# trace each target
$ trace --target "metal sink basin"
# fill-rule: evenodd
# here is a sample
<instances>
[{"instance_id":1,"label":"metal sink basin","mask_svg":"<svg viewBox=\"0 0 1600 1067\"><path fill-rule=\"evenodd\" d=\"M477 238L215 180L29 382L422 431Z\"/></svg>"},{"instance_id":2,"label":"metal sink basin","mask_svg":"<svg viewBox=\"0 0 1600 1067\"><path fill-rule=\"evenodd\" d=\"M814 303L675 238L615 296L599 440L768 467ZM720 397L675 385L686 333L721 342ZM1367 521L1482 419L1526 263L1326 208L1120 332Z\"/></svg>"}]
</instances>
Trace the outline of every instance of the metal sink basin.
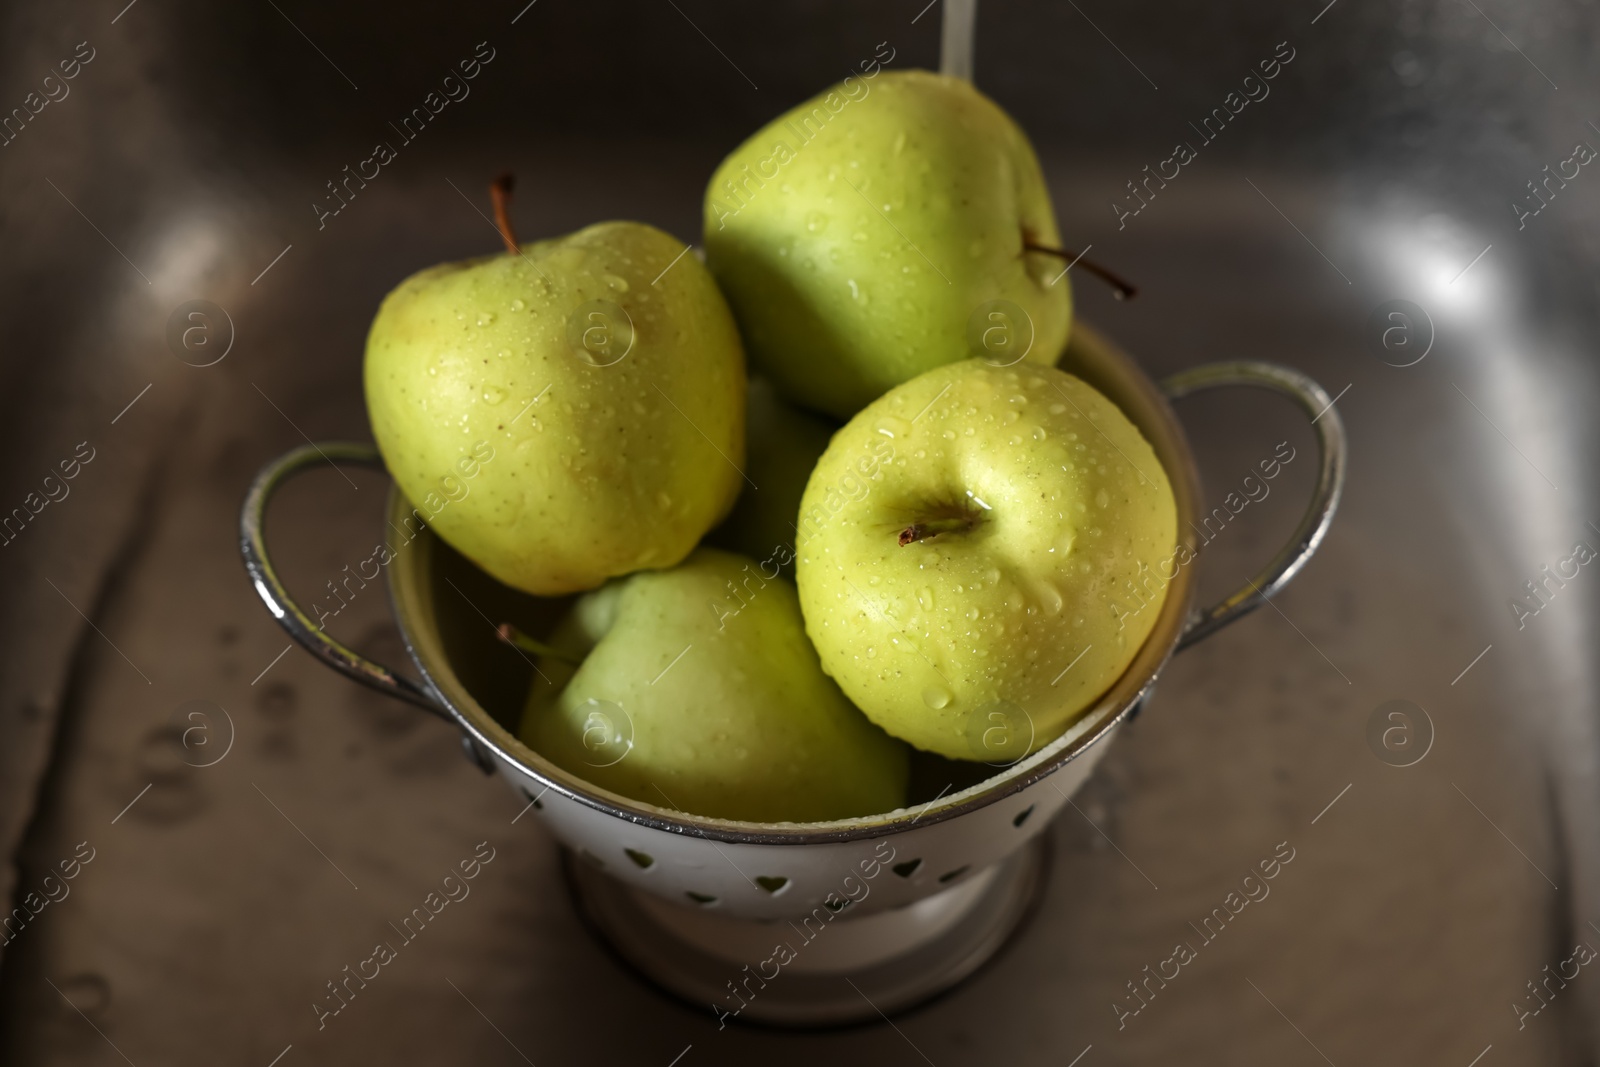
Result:
<instances>
[{"instance_id":1,"label":"metal sink basin","mask_svg":"<svg viewBox=\"0 0 1600 1067\"><path fill-rule=\"evenodd\" d=\"M1600 739L1595 710L1600 578L1600 509L1595 498L1600 184L1574 143L1600 146L1592 102L1593 11L1577 3L1421 2L1394 7L1016 3L978 12L975 79L1034 134L1068 241L1136 281L1142 295L1124 304L1074 270L1078 311L1159 376L1207 361L1260 358L1300 368L1336 394L1352 448L1342 509L1319 555L1284 595L1171 665L1157 693L1053 828L1048 890L1031 926L982 974L942 1001L886 1024L801 1036L728 1026L658 995L587 938L564 895L556 846L518 800L462 760L454 732L291 656L239 571L233 536L240 495L263 460L307 439L367 439L358 372L365 329L382 294L414 268L496 250L484 184L505 166L519 173L516 213L524 235L559 233L605 217L638 217L692 240L710 170L750 130L889 44L892 68L938 65L940 6L734 3L463 5L115 3L93 11L18 0L0 37L5 108L23 107L0 150L5 396L0 509L21 504L84 443L94 458L0 550L0 842L14 859L2 887L30 916L0 947L0 1061L674 1063L1290 1063L1593 1064L1600 1047L1600 983L1574 946L1600 946ZM369 554L387 483L357 470L286 491L272 534L290 587L314 591ZM1184 402L1207 497L1219 501L1281 441L1309 457L1312 437L1287 403L1229 393ZM1199 601L1236 586L1293 528L1315 473L1307 458L1206 546ZM323 1025L309 1008L483 841L496 854L461 900ZM405 659L376 587L345 603L333 628L385 663ZM83 841L91 852L59 900L38 902ZM1241 879L1273 856L1282 870L1257 900ZM395 150L374 177L348 182L381 139Z\"/></svg>"}]
</instances>

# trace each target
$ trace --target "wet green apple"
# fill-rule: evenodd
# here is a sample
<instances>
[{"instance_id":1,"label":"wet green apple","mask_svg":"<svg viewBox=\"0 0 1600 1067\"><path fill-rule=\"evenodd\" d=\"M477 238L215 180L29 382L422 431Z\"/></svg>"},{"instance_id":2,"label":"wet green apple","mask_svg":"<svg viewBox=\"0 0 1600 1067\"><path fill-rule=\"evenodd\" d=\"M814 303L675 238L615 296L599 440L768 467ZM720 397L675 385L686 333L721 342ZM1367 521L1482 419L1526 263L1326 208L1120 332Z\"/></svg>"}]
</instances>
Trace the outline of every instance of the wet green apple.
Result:
<instances>
[{"instance_id":1,"label":"wet green apple","mask_svg":"<svg viewBox=\"0 0 1600 1067\"><path fill-rule=\"evenodd\" d=\"M409 277L384 299L368 336L364 374L369 420L386 465L422 522L500 581L530 593L551 595L593 588L614 575L678 563L730 508L743 481L745 371L740 340L726 304L706 269L676 238L640 222L607 222L510 252L436 266Z\"/></svg>"},{"instance_id":2,"label":"wet green apple","mask_svg":"<svg viewBox=\"0 0 1600 1067\"><path fill-rule=\"evenodd\" d=\"M1037 158L1026 136L1006 113L966 81L921 70L853 77L789 111L753 135L720 165L706 191L704 241L708 263L734 310L753 364L800 403L845 419L891 387L928 370L982 351L1001 364L1021 359L1052 363L1067 340L1071 311L1068 283L1056 258L1024 249L1024 243L1060 247L1056 221Z\"/></svg>"},{"instance_id":3,"label":"wet green apple","mask_svg":"<svg viewBox=\"0 0 1600 1067\"><path fill-rule=\"evenodd\" d=\"M823 672L805 632L794 585L751 559L703 547L675 568L629 575L582 597L549 642L558 653L542 657L520 731L524 742L562 768L596 785L642 802L709 817L765 822L830 820L890 812L906 803L909 750L867 720Z\"/></svg>"},{"instance_id":4,"label":"wet green apple","mask_svg":"<svg viewBox=\"0 0 1600 1067\"><path fill-rule=\"evenodd\" d=\"M800 501L809 477L837 426L780 398L770 382L760 377L750 378L747 406L746 474L750 478L728 518L707 536L707 543L764 561L777 557L784 573L793 576L793 546Z\"/></svg>"},{"instance_id":5,"label":"wet green apple","mask_svg":"<svg viewBox=\"0 0 1600 1067\"><path fill-rule=\"evenodd\" d=\"M1027 363L1001 368L973 359L938 368L890 391L838 431L813 473L802 503L796 577L807 628L825 670L865 714L892 735L949 758L1005 762L1054 740L1123 673L1154 625L1169 583L1188 550L1176 542L1176 507L1166 472L1136 427L1112 402L1081 380L1055 368ZM855 493L837 487L859 478L865 454L879 459Z\"/></svg>"}]
</instances>

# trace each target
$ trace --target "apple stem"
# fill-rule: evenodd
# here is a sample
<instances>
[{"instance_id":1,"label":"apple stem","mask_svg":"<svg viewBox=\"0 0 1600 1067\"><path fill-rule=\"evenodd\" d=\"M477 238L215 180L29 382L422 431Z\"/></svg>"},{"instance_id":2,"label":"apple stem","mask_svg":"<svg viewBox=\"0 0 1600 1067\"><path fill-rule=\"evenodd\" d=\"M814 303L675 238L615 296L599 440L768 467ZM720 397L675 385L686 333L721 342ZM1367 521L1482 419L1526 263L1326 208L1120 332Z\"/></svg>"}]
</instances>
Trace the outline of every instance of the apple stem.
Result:
<instances>
[{"instance_id":1,"label":"apple stem","mask_svg":"<svg viewBox=\"0 0 1600 1067\"><path fill-rule=\"evenodd\" d=\"M529 636L512 624L508 622L500 625L496 630L501 641L526 652L548 657L573 666L581 665L581 659Z\"/></svg>"},{"instance_id":2,"label":"apple stem","mask_svg":"<svg viewBox=\"0 0 1600 1067\"><path fill-rule=\"evenodd\" d=\"M960 514L933 518L925 522L916 522L903 529L898 536L898 544L902 547L931 538L944 533L964 533L972 531L979 525L979 519L971 515Z\"/></svg>"},{"instance_id":3,"label":"apple stem","mask_svg":"<svg viewBox=\"0 0 1600 1067\"><path fill-rule=\"evenodd\" d=\"M1055 256L1066 260L1071 264L1079 264L1111 286L1117 299L1122 300L1134 298L1137 294L1137 287L1109 269L1071 250L1051 247L1025 240L1023 244L1024 250Z\"/></svg>"},{"instance_id":4,"label":"apple stem","mask_svg":"<svg viewBox=\"0 0 1600 1067\"><path fill-rule=\"evenodd\" d=\"M508 252L512 254L520 254L520 250L510 216L510 202L514 184L514 175L508 171L497 175L490 183L490 193L496 224Z\"/></svg>"}]
</instances>

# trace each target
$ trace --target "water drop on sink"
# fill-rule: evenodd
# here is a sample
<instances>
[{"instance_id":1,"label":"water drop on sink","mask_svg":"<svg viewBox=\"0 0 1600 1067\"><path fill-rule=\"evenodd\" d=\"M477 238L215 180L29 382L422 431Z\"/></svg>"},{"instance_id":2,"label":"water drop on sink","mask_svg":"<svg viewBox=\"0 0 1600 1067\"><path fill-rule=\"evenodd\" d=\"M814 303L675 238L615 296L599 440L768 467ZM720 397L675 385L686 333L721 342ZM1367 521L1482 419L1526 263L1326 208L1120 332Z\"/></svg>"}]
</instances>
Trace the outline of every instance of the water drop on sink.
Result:
<instances>
[{"instance_id":1,"label":"water drop on sink","mask_svg":"<svg viewBox=\"0 0 1600 1067\"><path fill-rule=\"evenodd\" d=\"M925 704L929 707L937 710L948 706L952 698L949 692L937 686L933 686L924 690L923 697Z\"/></svg>"}]
</instances>

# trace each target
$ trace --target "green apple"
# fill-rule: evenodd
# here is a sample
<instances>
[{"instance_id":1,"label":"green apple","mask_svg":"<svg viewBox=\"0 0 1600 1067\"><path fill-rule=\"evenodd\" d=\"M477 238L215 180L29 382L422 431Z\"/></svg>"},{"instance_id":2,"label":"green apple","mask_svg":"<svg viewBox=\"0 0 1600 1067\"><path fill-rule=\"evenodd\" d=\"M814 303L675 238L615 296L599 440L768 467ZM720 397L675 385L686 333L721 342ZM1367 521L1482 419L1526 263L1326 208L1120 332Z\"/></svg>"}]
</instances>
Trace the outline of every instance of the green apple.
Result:
<instances>
[{"instance_id":1,"label":"green apple","mask_svg":"<svg viewBox=\"0 0 1600 1067\"><path fill-rule=\"evenodd\" d=\"M745 371L740 341L728 308L705 267L672 236L640 222L608 222L510 252L429 268L403 281L382 303L368 336L364 387L372 430L391 474L423 520L449 543L502 582L532 594L551 595L593 588L614 575L679 563L731 506L743 481Z\"/></svg>"},{"instance_id":2,"label":"green apple","mask_svg":"<svg viewBox=\"0 0 1600 1067\"><path fill-rule=\"evenodd\" d=\"M836 434L808 484L801 508L796 579L808 631L826 671L866 715L894 736L946 757L997 762L1019 757L1057 738L1125 670L1155 623L1168 584L1189 555L1176 541L1176 508L1167 474L1140 432L1114 404L1083 381L1055 368L1028 363L999 368L975 358L936 369L894 389L857 415ZM863 456L875 457L870 474L863 478Z\"/></svg>"},{"instance_id":3,"label":"green apple","mask_svg":"<svg viewBox=\"0 0 1600 1067\"><path fill-rule=\"evenodd\" d=\"M812 471L837 426L781 400L769 380L753 376L749 384L747 404L746 473L749 480L728 518L707 536L707 542L764 562L779 554L788 560L782 571L792 577L793 550L800 500Z\"/></svg>"},{"instance_id":4,"label":"green apple","mask_svg":"<svg viewBox=\"0 0 1600 1067\"><path fill-rule=\"evenodd\" d=\"M520 732L526 744L572 774L632 799L710 817L764 822L829 820L885 813L905 804L910 752L864 718L824 673L805 633L794 585L769 568L765 575L751 559L703 547L674 569L633 574L583 596L549 642L560 653L582 664L575 668L555 655L542 657Z\"/></svg>"},{"instance_id":5,"label":"green apple","mask_svg":"<svg viewBox=\"0 0 1600 1067\"><path fill-rule=\"evenodd\" d=\"M1024 250L1024 243L1059 247L1057 226L1038 162L1026 135L998 106L963 80L924 71L908 71L847 80L776 119L745 142L716 171L706 192L704 243L708 265L731 303L753 363L798 402L845 419L894 385L976 352L999 362L1053 362L1066 341L1072 311L1068 283L1055 257Z\"/></svg>"}]
</instances>

